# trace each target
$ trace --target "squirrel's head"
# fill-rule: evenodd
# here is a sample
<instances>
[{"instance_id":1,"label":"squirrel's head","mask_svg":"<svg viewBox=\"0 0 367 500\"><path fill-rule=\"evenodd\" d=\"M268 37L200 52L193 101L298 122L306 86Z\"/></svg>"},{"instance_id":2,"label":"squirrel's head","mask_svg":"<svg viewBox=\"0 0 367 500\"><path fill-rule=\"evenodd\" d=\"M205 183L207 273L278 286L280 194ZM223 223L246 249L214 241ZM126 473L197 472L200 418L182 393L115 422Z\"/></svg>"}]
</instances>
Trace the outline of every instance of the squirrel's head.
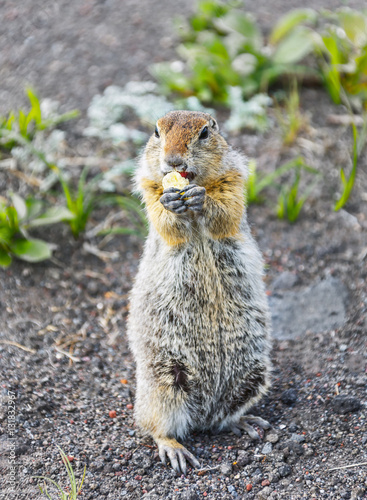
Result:
<instances>
[{"instance_id":1,"label":"squirrel's head","mask_svg":"<svg viewBox=\"0 0 367 500\"><path fill-rule=\"evenodd\" d=\"M144 167L149 170L150 177L157 182L161 182L164 175L172 171L177 171L191 182L204 185L216 179L223 171L223 156L229 147L219 132L219 128L215 119L206 113L187 111L173 111L158 120L154 132L145 149L143 159Z\"/></svg>"}]
</instances>

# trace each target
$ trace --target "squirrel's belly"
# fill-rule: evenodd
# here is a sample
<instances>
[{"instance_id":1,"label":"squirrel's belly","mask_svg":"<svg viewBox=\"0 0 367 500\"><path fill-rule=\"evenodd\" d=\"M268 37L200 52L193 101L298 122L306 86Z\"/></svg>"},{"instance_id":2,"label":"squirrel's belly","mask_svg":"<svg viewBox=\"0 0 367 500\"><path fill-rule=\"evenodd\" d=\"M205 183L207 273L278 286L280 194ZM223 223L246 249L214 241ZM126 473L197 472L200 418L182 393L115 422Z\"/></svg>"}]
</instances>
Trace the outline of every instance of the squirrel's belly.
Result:
<instances>
[{"instance_id":1,"label":"squirrel's belly","mask_svg":"<svg viewBox=\"0 0 367 500\"><path fill-rule=\"evenodd\" d=\"M159 386L170 384L179 397L186 400L192 414L197 415L197 426L204 428L214 425L235 412L254 396L261 386L266 384L268 367L269 335L267 306L262 281L262 263L254 267L254 258L248 259L242 249L231 245L224 245L214 242L207 245L186 247L171 254L156 253L154 259L143 258L131 299L129 336L137 361L146 364L147 356L152 377Z\"/></svg>"}]
</instances>

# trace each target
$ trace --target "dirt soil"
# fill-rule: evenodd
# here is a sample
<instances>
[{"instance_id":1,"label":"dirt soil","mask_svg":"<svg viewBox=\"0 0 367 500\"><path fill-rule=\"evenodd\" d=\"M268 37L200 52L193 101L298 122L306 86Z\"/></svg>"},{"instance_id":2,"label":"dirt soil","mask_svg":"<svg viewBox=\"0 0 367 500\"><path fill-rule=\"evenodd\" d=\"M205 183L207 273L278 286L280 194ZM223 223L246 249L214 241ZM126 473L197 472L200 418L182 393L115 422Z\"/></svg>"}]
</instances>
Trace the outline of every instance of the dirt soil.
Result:
<instances>
[{"instance_id":1,"label":"dirt soil","mask_svg":"<svg viewBox=\"0 0 367 500\"><path fill-rule=\"evenodd\" d=\"M324 174L295 225L274 217L275 192L269 191L265 204L248 208L249 219L267 265L266 283L269 295L283 291L274 291L275 281L291 275L297 278L282 285L295 293L330 277L338 278L348 290L346 321L340 328L307 333L289 340L273 340L273 388L254 411L273 425L258 442L231 434L192 434L184 444L199 458L203 469L181 477L160 463L153 441L141 438L133 419L135 368L126 342L126 319L128 312L128 295L142 250L142 240L132 236L116 237L105 242L103 260L87 252L84 242L101 247L101 239L73 240L67 226L54 226L46 236L58 246L53 259L33 266L16 260L9 269L0 271L0 359L2 401L0 444L0 499L44 500L33 476L46 476L66 487L68 479L56 446L60 446L71 459L77 479L87 470L81 499L163 498L178 499L210 498L289 499L367 499L367 159L364 153L351 200L341 212L333 212L333 204L340 189L339 166L350 165L351 135L347 126L330 124L329 117L346 111L332 105L324 90L306 88L301 95L302 108L309 122L294 144L286 149L282 144L280 130L275 126L263 135L247 133L228 138L230 143L258 161L258 169L268 171L299 154ZM107 85L148 78L147 62L174 58L172 20L175 13L189 13L192 2L135 2L128 0L40 3L27 0L20 2L0 1L0 13L7 22L0 25L1 69L0 112L21 105L24 83L31 82L43 97L59 98L66 110L73 106L85 111L91 97ZM249 7L266 27L271 24L275 10L279 14L302 3L273 1L271 16L263 1ZM12 173L0 170L0 194L19 187ZM70 141L82 141L78 132L85 117L68 130ZM108 215L104 208L94 215L90 228ZM322 1L324 7L340 6L335 0ZM364 2L349 2L350 6L361 7ZM10 484L11 470L15 471L15 482Z\"/></svg>"}]
</instances>

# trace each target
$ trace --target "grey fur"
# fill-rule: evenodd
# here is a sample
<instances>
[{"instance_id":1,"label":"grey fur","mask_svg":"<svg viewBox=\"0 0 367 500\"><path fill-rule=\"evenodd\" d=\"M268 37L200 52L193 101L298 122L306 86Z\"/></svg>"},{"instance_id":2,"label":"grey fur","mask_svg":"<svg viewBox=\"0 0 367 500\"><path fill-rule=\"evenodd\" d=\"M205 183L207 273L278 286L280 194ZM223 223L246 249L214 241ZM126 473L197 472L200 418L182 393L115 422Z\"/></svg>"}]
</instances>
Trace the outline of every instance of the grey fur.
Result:
<instances>
[{"instance_id":1,"label":"grey fur","mask_svg":"<svg viewBox=\"0 0 367 500\"><path fill-rule=\"evenodd\" d=\"M199 189L199 201L190 208L198 207L199 213L193 215L191 210L182 216L190 236L189 242L174 246L167 245L151 224L132 292L128 330L129 342L137 364L137 386L135 412L137 422L147 433L174 438L183 438L194 429L204 430L230 428L232 424L238 424L242 415L265 394L270 384L270 327L267 301L263 281L263 261L257 246L250 232L244 210L240 230L242 238L213 239L208 230L209 221L200 212L203 200L203 190ZM227 146L219 167L221 172L237 171L246 174L245 158ZM155 178L157 166L146 148L137 173L137 184L142 177ZM148 427L146 421L153 422L153 428Z\"/></svg>"}]
</instances>

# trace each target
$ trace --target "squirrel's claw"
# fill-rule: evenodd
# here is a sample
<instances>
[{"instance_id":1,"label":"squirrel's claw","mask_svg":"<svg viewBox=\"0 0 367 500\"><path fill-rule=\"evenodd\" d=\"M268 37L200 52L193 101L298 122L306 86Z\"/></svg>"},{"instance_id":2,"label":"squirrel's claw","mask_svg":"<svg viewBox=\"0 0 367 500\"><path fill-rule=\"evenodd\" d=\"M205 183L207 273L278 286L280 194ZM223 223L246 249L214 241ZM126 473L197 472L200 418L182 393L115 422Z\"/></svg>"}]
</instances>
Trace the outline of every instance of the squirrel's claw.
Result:
<instances>
[{"instance_id":1,"label":"squirrel's claw","mask_svg":"<svg viewBox=\"0 0 367 500\"><path fill-rule=\"evenodd\" d=\"M195 211L201 211L204 203L206 194L206 190L204 187L198 186L194 184L190 184L181 190L181 197L185 200L185 204L190 210Z\"/></svg>"},{"instance_id":2,"label":"squirrel's claw","mask_svg":"<svg viewBox=\"0 0 367 500\"><path fill-rule=\"evenodd\" d=\"M236 435L240 437L241 435L240 429L246 432L251 438L255 440L259 440L260 436L256 430L249 424L254 424L263 429L268 429L272 426L265 420L260 417L255 416L251 415L246 415L241 417L237 423L231 425L230 430Z\"/></svg>"},{"instance_id":3,"label":"squirrel's claw","mask_svg":"<svg viewBox=\"0 0 367 500\"><path fill-rule=\"evenodd\" d=\"M242 421L244 421L249 422L258 426L265 430L271 428L271 424L266 420L260 417L249 414L244 416L243 416L239 419Z\"/></svg>"},{"instance_id":4,"label":"squirrel's claw","mask_svg":"<svg viewBox=\"0 0 367 500\"><path fill-rule=\"evenodd\" d=\"M164 443L158 443L159 456L163 464L166 465L166 458L168 455L172 468L177 472L178 476L182 474L187 475L187 467L186 460L193 466L196 468L200 467L200 463L188 450L178 443L176 442L177 446L173 445L169 445Z\"/></svg>"},{"instance_id":5,"label":"squirrel's claw","mask_svg":"<svg viewBox=\"0 0 367 500\"><path fill-rule=\"evenodd\" d=\"M183 213L188 210L185 205L184 201L181 197L179 190L171 187L165 190L163 195L161 196L160 201L165 208L170 211L174 213L179 214Z\"/></svg>"}]
</instances>

